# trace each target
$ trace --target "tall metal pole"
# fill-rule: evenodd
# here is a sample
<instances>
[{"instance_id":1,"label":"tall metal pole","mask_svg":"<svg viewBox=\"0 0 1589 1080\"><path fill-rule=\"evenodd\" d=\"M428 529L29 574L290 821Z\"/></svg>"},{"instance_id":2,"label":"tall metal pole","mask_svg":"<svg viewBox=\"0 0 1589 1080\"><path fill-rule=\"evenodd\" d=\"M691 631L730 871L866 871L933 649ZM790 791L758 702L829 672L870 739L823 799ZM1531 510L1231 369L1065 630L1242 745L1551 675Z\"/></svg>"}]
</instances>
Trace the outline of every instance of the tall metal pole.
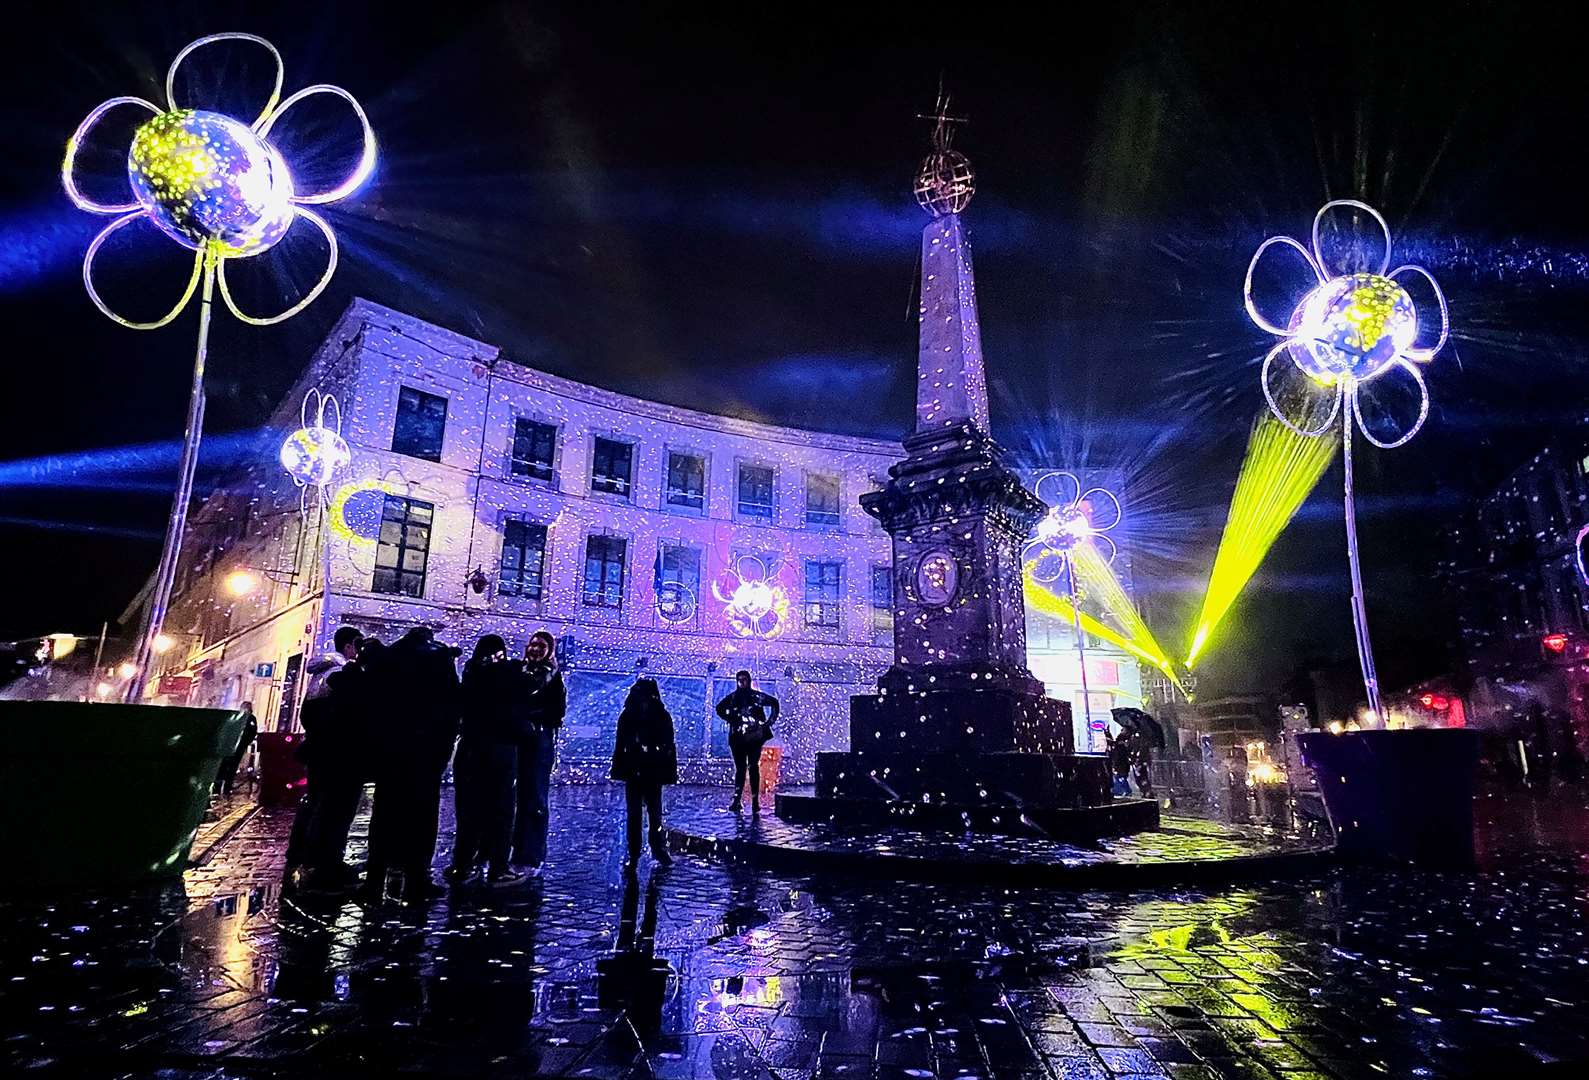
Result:
<instances>
[{"instance_id":1,"label":"tall metal pole","mask_svg":"<svg viewBox=\"0 0 1589 1080\"><path fill-rule=\"evenodd\" d=\"M1368 705L1381 729L1387 725L1381 706L1364 599L1360 569L1353 489L1352 426L1349 397L1354 391L1349 389L1342 392L1349 396L1343 403L1343 425L1344 505L1348 556L1352 593L1352 609L1356 642Z\"/></svg>"},{"instance_id":2,"label":"tall metal pole","mask_svg":"<svg viewBox=\"0 0 1589 1080\"><path fill-rule=\"evenodd\" d=\"M136 670L128 684L125 701L136 704L143 698L156 641L161 634L174 583L192 490L201 437L205 402L204 381L213 293L218 260L215 246L209 245L204 252L198 333L182 455L180 460L178 483L147 615L134 660Z\"/></svg>"},{"instance_id":3,"label":"tall metal pole","mask_svg":"<svg viewBox=\"0 0 1589 1080\"><path fill-rule=\"evenodd\" d=\"M1087 747L1090 752L1093 748L1094 736L1091 722L1090 699L1085 662L1084 632L1082 627L1081 614L1075 581L1075 562L1073 553L1067 558L1068 582L1068 590L1074 616L1079 664L1081 689L1083 694L1083 708L1087 734Z\"/></svg>"}]
</instances>

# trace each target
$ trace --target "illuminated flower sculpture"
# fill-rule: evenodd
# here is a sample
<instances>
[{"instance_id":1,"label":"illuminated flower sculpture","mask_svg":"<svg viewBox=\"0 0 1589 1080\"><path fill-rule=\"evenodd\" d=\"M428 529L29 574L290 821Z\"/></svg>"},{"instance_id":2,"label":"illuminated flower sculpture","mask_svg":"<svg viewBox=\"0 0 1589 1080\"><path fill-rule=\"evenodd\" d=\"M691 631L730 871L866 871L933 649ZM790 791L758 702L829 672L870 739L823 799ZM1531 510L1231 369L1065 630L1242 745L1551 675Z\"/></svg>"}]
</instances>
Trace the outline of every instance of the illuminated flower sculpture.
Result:
<instances>
[{"instance_id":1,"label":"illuminated flower sculpture","mask_svg":"<svg viewBox=\"0 0 1589 1080\"><path fill-rule=\"evenodd\" d=\"M1383 718L1363 599L1353 500L1352 432L1354 425L1375 446L1388 449L1404 445L1420 430L1428 416L1430 399L1420 367L1432 361L1448 340L1449 314L1444 295L1434 277L1422 267L1408 263L1390 271L1391 233L1380 213L1356 199L1327 202L1314 219L1311 250L1293 237L1269 237L1256 249L1243 284L1246 309L1256 325L1282 339L1265 357L1260 376L1265 399L1275 416L1295 433L1309 437L1321 435L1341 418L1347 543L1357 644L1369 709ZM1317 281L1296 304L1284 326L1269 321L1258 309L1253 296L1253 277L1263 254L1273 246L1288 246L1300 254ZM1362 211L1376 223L1384 236L1384 251L1375 269L1333 268L1325 257L1320 235L1325 216L1336 207ZM1362 386L1398 373L1410 378L1420 397L1416 418L1398 437L1382 441L1364 421L1360 393ZM1315 424L1288 416L1270 383L1273 364L1283 353L1305 378L1304 407L1316 411L1327 402L1323 420ZM1432 289L1441 316L1438 336L1432 345L1419 345L1420 325L1414 301L1398 278L1406 274L1420 275Z\"/></svg>"},{"instance_id":2,"label":"illuminated flower sculpture","mask_svg":"<svg viewBox=\"0 0 1589 1080\"><path fill-rule=\"evenodd\" d=\"M786 625L790 604L788 593L777 576L758 556L744 555L733 560L712 586L713 596L725 606L725 615L730 630L738 636L765 640L775 638Z\"/></svg>"},{"instance_id":3,"label":"illuminated flower sculpture","mask_svg":"<svg viewBox=\"0 0 1589 1080\"><path fill-rule=\"evenodd\" d=\"M1080 480L1069 472L1053 471L1039 477L1034 490L1049 508L1023 550L1023 563L1030 564L1033 580L1046 585L1055 583L1067 576L1072 551L1079 542L1089 541L1098 546L1107 563L1112 563L1117 553L1116 544L1105 534L1118 525L1121 519L1121 507L1118 499L1102 486L1083 490Z\"/></svg>"},{"instance_id":4,"label":"illuminated flower sculpture","mask_svg":"<svg viewBox=\"0 0 1589 1080\"><path fill-rule=\"evenodd\" d=\"M1048 507L1023 550L1022 559L1033 581L1046 586L1064 580L1076 626L1076 637L1084 716L1091 749L1092 733L1106 726L1100 720L1096 727L1090 712L1091 696L1087 684L1085 646L1081 607L1078 595L1074 554L1083 543L1097 551L1105 566L1113 562L1118 548L1106 534L1119 524L1123 512L1117 496L1102 487L1084 488L1079 478L1066 471L1051 471L1039 477L1033 490Z\"/></svg>"},{"instance_id":5,"label":"illuminated flower sculpture","mask_svg":"<svg viewBox=\"0 0 1589 1080\"><path fill-rule=\"evenodd\" d=\"M374 135L363 109L345 89L325 84L311 85L281 100L284 69L280 55L267 40L250 34L226 33L200 38L181 50L166 73L166 109L137 96L114 97L92 110L69 139L62 166L63 187L78 208L115 217L87 248L82 275L90 299L101 312L123 326L147 331L171 323L200 292L199 330L178 484L147 619L136 658L137 673L128 686L128 700L141 698L155 639L159 636L176 571L202 426L203 382L213 292L217 282L224 304L242 322L270 325L295 316L324 290L336 268L338 248L330 226L307 206L335 202L354 192L372 173L376 152ZM180 297L164 316L149 322L133 321L113 311L100 296L93 279L94 259L112 234L144 218L194 254L192 272ZM333 94L350 104L363 130L363 147L357 164L343 181L325 192L299 193L283 156L269 140L272 129L295 103L316 94ZM264 47L276 62L275 84L262 112L250 125L213 111L179 106L175 91L177 70L186 58L201 47L222 41L245 41ZM329 247L325 273L297 302L276 315L255 316L238 309L226 280L226 261L263 254L280 241L300 217L319 230ZM105 114L120 106L138 106L154 114L134 133L126 162L132 201L102 203L84 196L73 177L77 156L89 132Z\"/></svg>"},{"instance_id":6,"label":"illuminated flower sculpture","mask_svg":"<svg viewBox=\"0 0 1589 1080\"><path fill-rule=\"evenodd\" d=\"M341 423L340 405L334 397L311 388L305 396L301 409L301 427L288 436L281 448L280 461L301 491L301 511L306 511L309 487L315 487L318 502L323 508L328 508L331 500L326 490L337 472L351 463L351 451L340 433ZM314 408L314 421L310 422L311 404ZM331 423L327 422L328 411L331 416Z\"/></svg>"}]
</instances>

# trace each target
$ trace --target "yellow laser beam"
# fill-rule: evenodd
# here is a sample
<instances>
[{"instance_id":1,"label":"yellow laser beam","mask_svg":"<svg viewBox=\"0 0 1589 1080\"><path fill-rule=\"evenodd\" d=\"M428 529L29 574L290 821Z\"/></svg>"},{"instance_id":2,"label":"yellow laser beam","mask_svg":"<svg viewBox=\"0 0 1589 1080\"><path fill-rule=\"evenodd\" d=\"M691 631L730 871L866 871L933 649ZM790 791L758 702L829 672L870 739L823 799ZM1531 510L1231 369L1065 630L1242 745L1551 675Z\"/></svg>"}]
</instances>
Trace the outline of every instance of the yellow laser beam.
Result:
<instances>
[{"instance_id":1,"label":"yellow laser beam","mask_svg":"<svg viewBox=\"0 0 1589 1080\"><path fill-rule=\"evenodd\" d=\"M1083 611L1080 615L1080 625L1086 633L1116 645L1161 671L1181 690L1183 696L1189 696L1180 681L1172 663L1149 633L1144 640L1134 640ZM1078 616L1068 597L1051 592L1049 586L1039 583L1032 577L1033 561L1025 565L1026 601L1036 609L1057 617L1074 626Z\"/></svg>"},{"instance_id":2,"label":"yellow laser beam","mask_svg":"<svg viewBox=\"0 0 1589 1080\"><path fill-rule=\"evenodd\" d=\"M1331 464L1340 441L1326 436L1308 437L1299 434L1267 414L1255 421L1186 662L1190 668L1207 648L1214 633L1274 543Z\"/></svg>"}]
</instances>

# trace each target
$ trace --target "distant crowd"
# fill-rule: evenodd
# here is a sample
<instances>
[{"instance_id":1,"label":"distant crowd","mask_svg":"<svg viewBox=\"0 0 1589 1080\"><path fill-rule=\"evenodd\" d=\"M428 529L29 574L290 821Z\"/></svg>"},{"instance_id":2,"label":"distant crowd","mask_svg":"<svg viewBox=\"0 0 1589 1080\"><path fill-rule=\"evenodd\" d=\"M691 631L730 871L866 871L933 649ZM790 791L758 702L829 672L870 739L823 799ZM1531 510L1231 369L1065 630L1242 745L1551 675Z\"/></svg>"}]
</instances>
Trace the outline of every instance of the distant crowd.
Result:
<instances>
[{"instance_id":1,"label":"distant crowd","mask_svg":"<svg viewBox=\"0 0 1589 1080\"><path fill-rule=\"evenodd\" d=\"M348 836L366 784L375 786L363 886L373 893L412 901L438 897L444 888L432 879L443 779L451 762L455 788L455 834L445 881L450 886L512 887L540 874L546 860L550 787L568 696L552 636L544 630L532 635L521 659L511 658L505 639L492 633L481 637L459 676L460 650L435 641L430 628L413 628L389 646L344 626L333 635L333 651L312 662L300 719L305 734L298 751L308 773L307 790L293 825L287 855L288 887L338 892L359 887L359 871L345 861ZM652 856L661 866L671 865L662 823L662 788L679 781L674 725L654 679L640 678L631 686L618 719L609 775L626 786L627 873L636 871L645 832ZM742 810L741 791L749 783L752 813L760 813L760 755L780 712L777 699L754 688L748 671L737 673L735 690L717 703L716 712L727 725L736 774L731 811Z\"/></svg>"}]
</instances>

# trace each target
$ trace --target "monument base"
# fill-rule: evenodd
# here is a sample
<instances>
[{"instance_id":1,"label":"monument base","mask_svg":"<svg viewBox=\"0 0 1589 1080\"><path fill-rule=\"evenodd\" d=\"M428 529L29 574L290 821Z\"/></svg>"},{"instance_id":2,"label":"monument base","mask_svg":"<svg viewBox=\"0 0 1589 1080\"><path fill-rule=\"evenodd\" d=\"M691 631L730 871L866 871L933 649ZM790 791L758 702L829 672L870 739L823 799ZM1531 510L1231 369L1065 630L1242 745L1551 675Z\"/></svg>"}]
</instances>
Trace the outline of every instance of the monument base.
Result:
<instances>
[{"instance_id":1,"label":"monument base","mask_svg":"<svg viewBox=\"0 0 1589 1080\"><path fill-rule=\"evenodd\" d=\"M1054 840L1090 840L1158 827L1158 803L1148 800L1115 801L1112 796L1110 767L1105 757L1073 754L1068 704L1006 684L987 689L960 687L951 685L927 691L856 696L851 699L850 751L818 753L814 795L777 799L776 814L787 822L863 828L886 827L1043 837Z\"/></svg>"}]
</instances>

